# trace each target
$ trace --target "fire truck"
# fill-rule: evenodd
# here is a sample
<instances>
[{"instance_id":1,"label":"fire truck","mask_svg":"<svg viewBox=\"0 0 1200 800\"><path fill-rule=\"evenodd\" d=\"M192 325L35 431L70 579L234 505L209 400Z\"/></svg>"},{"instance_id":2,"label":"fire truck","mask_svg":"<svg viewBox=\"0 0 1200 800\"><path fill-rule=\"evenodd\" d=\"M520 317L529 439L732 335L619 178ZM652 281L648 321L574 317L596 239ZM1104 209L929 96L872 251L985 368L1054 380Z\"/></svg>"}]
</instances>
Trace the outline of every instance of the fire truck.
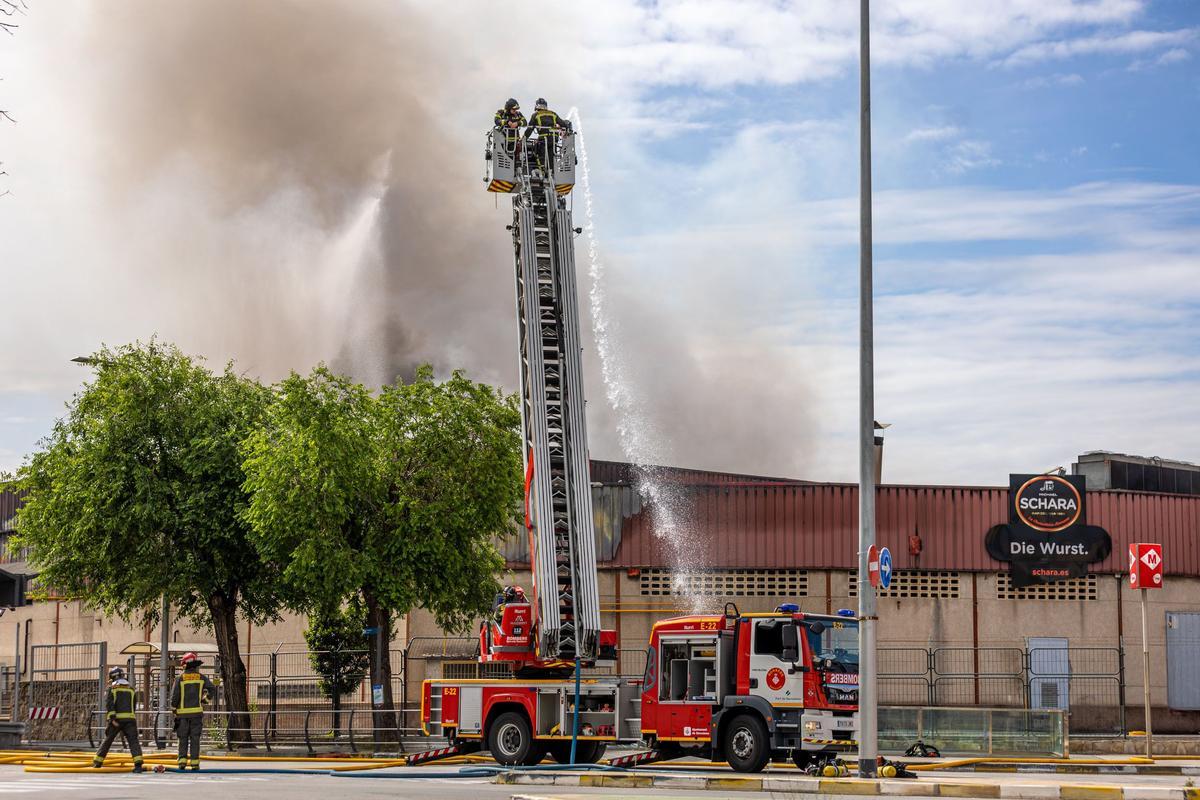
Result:
<instances>
[{"instance_id":1,"label":"fire truck","mask_svg":"<svg viewBox=\"0 0 1200 800\"><path fill-rule=\"evenodd\" d=\"M817 765L856 745L858 688L857 625L852 612L836 615L809 614L788 603L768 613L742 613L731 603L721 613L663 619L653 626L641 678L595 674L616 662L616 632L601 629L586 429L573 243L575 234L569 201L576 174L575 135L568 129L533 136L507 128L489 132L486 154L488 192L511 194L525 471L525 526L529 543L533 596L504 596L480 628L480 661L509 667L504 679L427 679L422 686L421 723L426 735L445 737L446 746L409 757L410 765L485 749L502 765L533 765L548 755L558 762L595 763L612 743L641 744L645 751L609 760L624 767L695 754L725 761L738 771L759 772L770 760L793 760L802 767Z\"/></svg>"}]
</instances>

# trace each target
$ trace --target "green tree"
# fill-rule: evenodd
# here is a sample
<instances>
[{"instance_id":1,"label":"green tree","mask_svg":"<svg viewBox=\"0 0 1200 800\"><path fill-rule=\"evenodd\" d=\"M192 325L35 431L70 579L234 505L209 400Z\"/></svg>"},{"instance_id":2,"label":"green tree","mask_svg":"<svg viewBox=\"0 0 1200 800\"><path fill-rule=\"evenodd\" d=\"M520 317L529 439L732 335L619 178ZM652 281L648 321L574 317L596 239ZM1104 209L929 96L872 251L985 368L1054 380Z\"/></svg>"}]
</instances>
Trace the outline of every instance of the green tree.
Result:
<instances>
[{"instance_id":1,"label":"green tree","mask_svg":"<svg viewBox=\"0 0 1200 800\"><path fill-rule=\"evenodd\" d=\"M352 602L346 608L326 607L310 615L309 625L305 632L305 639L310 652L311 665L320 678L320 690L331 699L333 713L332 731L334 740L339 736L341 696L354 692L362 682L369 668L368 642L364 629L367 620L360 603Z\"/></svg>"},{"instance_id":2,"label":"green tree","mask_svg":"<svg viewBox=\"0 0 1200 800\"><path fill-rule=\"evenodd\" d=\"M236 623L239 616L260 623L276 618L284 602L279 571L261 557L250 542L241 511L246 502L239 444L259 424L270 401L270 390L231 371L215 374L173 346L153 341L102 349L87 360L97 371L69 403L65 414L18 473L18 485L29 493L17 519L20 546L29 546L42 581L109 615L140 624L157 623L162 596L197 626L213 631L218 643L231 746L247 740L249 731L245 665L241 658Z\"/></svg>"},{"instance_id":3,"label":"green tree","mask_svg":"<svg viewBox=\"0 0 1200 800\"><path fill-rule=\"evenodd\" d=\"M306 377L294 374L279 385L265 425L248 439L245 468L251 500L245 512L265 561L281 563L288 583L307 593L313 605L337 603L356 595L366 609L368 627L376 630L370 650L372 685L383 685L384 704L375 711L375 727L383 740L395 738L389 647L394 616L418 607L430 610L443 628L462 631L489 609L504 562L492 542L513 530L522 494L519 413L515 399L457 373L443 383L434 380L430 367L421 367L413 382L385 387L377 397L358 385L321 367Z\"/></svg>"}]
</instances>

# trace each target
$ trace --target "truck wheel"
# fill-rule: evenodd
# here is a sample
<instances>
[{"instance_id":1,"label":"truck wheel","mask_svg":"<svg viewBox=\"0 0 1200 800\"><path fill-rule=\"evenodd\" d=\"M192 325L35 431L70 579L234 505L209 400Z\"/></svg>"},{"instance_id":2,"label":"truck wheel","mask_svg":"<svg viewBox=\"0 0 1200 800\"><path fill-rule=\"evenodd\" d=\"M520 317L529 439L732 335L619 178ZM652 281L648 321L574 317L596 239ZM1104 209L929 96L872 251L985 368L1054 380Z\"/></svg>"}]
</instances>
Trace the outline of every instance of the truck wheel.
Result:
<instances>
[{"instance_id":1,"label":"truck wheel","mask_svg":"<svg viewBox=\"0 0 1200 800\"><path fill-rule=\"evenodd\" d=\"M759 772L764 768L770 756L770 751L767 731L761 719L752 714L744 714L735 718L726 728L724 749L727 761L734 770L745 773Z\"/></svg>"},{"instance_id":2,"label":"truck wheel","mask_svg":"<svg viewBox=\"0 0 1200 800\"><path fill-rule=\"evenodd\" d=\"M539 762L541 757L535 750L529 722L524 715L516 712L505 712L497 717L491 724L488 734L488 747L493 758L499 763L505 766L526 765L533 762L527 760L536 755Z\"/></svg>"},{"instance_id":3,"label":"truck wheel","mask_svg":"<svg viewBox=\"0 0 1200 800\"><path fill-rule=\"evenodd\" d=\"M604 756L607 742L588 741L578 741L576 749L576 762L580 764L595 764ZM570 764L570 741L556 740L548 744L549 755L559 764Z\"/></svg>"}]
</instances>

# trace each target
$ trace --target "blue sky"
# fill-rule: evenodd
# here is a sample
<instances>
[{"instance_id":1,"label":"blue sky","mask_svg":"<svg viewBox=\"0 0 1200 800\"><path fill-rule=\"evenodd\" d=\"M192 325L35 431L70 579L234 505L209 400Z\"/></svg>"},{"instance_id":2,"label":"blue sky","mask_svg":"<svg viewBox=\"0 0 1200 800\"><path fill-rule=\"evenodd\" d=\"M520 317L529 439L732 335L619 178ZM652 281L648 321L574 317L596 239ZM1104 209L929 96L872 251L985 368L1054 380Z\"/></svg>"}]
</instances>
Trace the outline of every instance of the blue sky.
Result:
<instances>
[{"instance_id":1,"label":"blue sky","mask_svg":"<svg viewBox=\"0 0 1200 800\"><path fill-rule=\"evenodd\" d=\"M0 355L0 469L16 467L83 377L66 359L93 346L159 334L217 362L230 358L268 379L353 350L358 366L379 360L366 311L344 308L371 291L372 269L401 269L413 282L391 308L411 328L414 356L511 384L513 365L504 208L478 189L479 125L507 95L580 109L590 158L597 263L578 253L588 341L589 416L594 454L835 481L855 478L857 230L857 3L842 1L524 3L497 17L494 4L468 1L444 8L363 0L346 19L324 20L316 5L282 22L222 0L220 14L198 15L184 3L122 3L115 22L88 2L37 9L0 53L4 103L21 121L0 131L13 194L0 200L7 308L0 331L13 346ZM1008 472L1049 469L1093 448L1200 461L1200 423L1191 409L1200 383L1200 3L1178 0L879 0L873 4L877 417L889 422L885 480L1002 485ZM269 31L307 21L354 48L310 44L324 73L363 84L310 96L289 84ZM248 56L220 87L193 88L190 69L213 58L187 31L220 18L238 21L213 38ZM431 174L405 108L439 116L447 161ZM377 212L378 186L416 193L423 224ZM438 245L398 256L379 245L397 225L416 242L435 235ZM262 133L261 107L289 109L279 132ZM423 275L440 258L466 265L450 280ZM158 72L184 76L159 93L138 82ZM228 174L253 176L253 191L229 186ZM261 96L250 89L258 73L273 77ZM415 91L389 75L416 73ZM303 27L282 38L307 43Z\"/></svg>"}]
</instances>

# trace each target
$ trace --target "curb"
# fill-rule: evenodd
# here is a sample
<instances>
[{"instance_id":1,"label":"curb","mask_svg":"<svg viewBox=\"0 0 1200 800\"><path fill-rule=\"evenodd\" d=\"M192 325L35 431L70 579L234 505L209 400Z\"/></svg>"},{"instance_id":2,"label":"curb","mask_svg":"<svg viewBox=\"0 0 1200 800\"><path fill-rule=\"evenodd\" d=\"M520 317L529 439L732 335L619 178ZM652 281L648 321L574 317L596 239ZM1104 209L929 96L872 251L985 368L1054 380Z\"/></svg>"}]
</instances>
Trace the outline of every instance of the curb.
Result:
<instances>
[{"instance_id":1,"label":"curb","mask_svg":"<svg viewBox=\"0 0 1200 800\"><path fill-rule=\"evenodd\" d=\"M1179 787L1132 787L1085 785L1010 785L979 783L958 783L925 779L909 780L880 780L777 777L621 774L566 774L505 772L494 777L494 783L516 785L547 785L604 788L705 790L732 792L788 792L798 794L858 796L905 796L1002 799L1007 800L1200 800L1200 789ZM513 800L528 796L514 795Z\"/></svg>"}]
</instances>

